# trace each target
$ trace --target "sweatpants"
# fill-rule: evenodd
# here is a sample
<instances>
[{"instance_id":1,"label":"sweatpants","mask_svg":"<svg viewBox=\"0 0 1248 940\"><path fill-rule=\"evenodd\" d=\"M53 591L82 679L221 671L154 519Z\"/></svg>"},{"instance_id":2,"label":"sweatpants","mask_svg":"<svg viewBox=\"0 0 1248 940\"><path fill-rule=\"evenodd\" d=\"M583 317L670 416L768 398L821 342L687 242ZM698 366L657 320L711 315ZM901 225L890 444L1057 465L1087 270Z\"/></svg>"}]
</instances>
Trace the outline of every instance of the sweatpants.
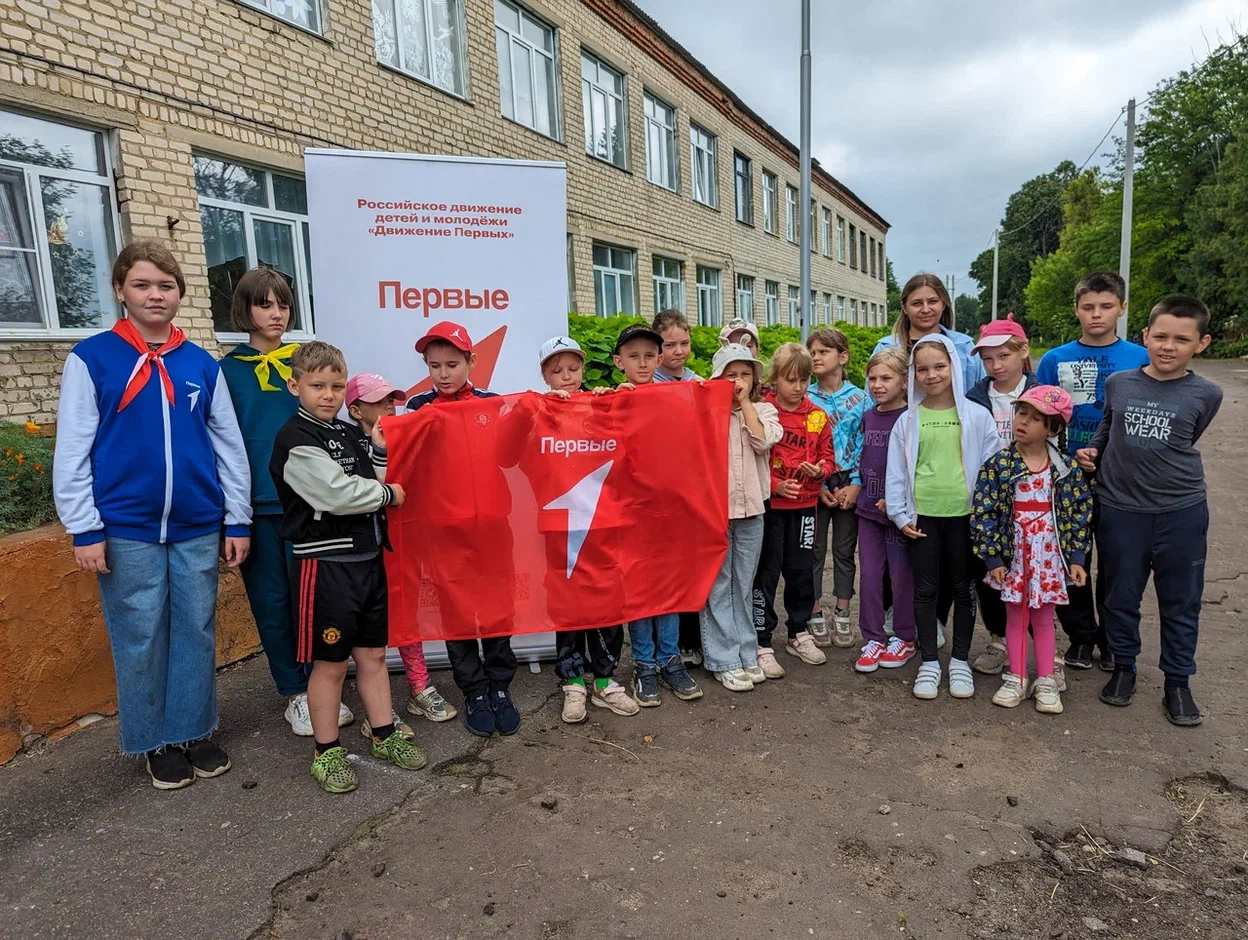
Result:
<instances>
[{"instance_id":1,"label":"sweatpants","mask_svg":"<svg viewBox=\"0 0 1248 940\"><path fill-rule=\"evenodd\" d=\"M1106 505L1100 506L1099 534L1106 585L1104 623L1109 647L1116 665L1134 667L1140 651L1140 605L1151 572L1159 610L1161 638L1160 668L1167 676L1186 677L1196 673L1195 656L1204 581L1209 515L1205 502L1182 510L1147 514L1119 510Z\"/></svg>"},{"instance_id":2,"label":"sweatpants","mask_svg":"<svg viewBox=\"0 0 1248 940\"><path fill-rule=\"evenodd\" d=\"M938 661L937 632L937 603L942 575L951 585L953 596L953 633L952 658L962 660L968 658L973 635L976 609L976 597L971 574L971 541L969 516L937 517L919 515L915 524L926 536L910 540L909 550L915 584L914 597L917 634L923 662Z\"/></svg>"},{"instance_id":3,"label":"sweatpants","mask_svg":"<svg viewBox=\"0 0 1248 940\"><path fill-rule=\"evenodd\" d=\"M700 617L704 667L711 672L723 672L756 664L758 643L752 615L753 584L762 545L764 522L762 515L748 518L730 520L728 524L728 550Z\"/></svg>"},{"instance_id":4,"label":"sweatpants","mask_svg":"<svg viewBox=\"0 0 1248 940\"><path fill-rule=\"evenodd\" d=\"M564 681L579 678L606 679L613 677L618 666L624 641L623 626L617 625L585 630L570 630L557 632L557 650L556 673Z\"/></svg>"},{"instance_id":5,"label":"sweatpants","mask_svg":"<svg viewBox=\"0 0 1248 940\"><path fill-rule=\"evenodd\" d=\"M987 570L982 560L973 554L969 562L971 576L975 585L980 615L985 627L995 641L1004 642L1007 631L1007 607L1001 599L1000 591L986 583L985 578Z\"/></svg>"},{"instance_id":6,"label":"sweatpants","mask_svg":"<svg viewBox=\"0 0 1248 940\"><path fill-rule=\"evenodd\" d=\"M892 600L894 633L904 641L914 642L916 638L913 579L908 550L908 539L891 522L881 523L865 517L858 521L858 553L860 565L859 629L864 641L888 642L884 628L886 604L885 594L891 583L896 595Z\"/></svg>"},{"instance_id":7,"label":"sweatpants","mask_svg":"<svg viewBox=\"0 0 1248 940\"><path fill-rule=\"evenodd\" d=\"M824 572L828 547L829 529L832 535L833 573L833 595L836 599L847 600L854 596L854 582L856 571L855 554L858 532L858 516L855 509L844 509L829 507L820 502L816 509L816 533L813 564L815 598L822 606ZM831 489L849 484L849 472L841 471L828 482Z\"/></svg>"},{"instance_id":8,"label":"sweatpants","mask_svg":"<svg viewBox=\"0 0 1248 940\"><path fill-rule=\"evenodd\" d=\"M764 512L763 542L753 592L753 617L759 648L771 648L773 634L778 624L774 601L781 573L785 580L784 602L786 610L789 640L807 631L815 600L813 558L816 529L816 514L814 506L802 509L776 509L773 503Z\"/></svg>"},{"instance_id":9,"label":"sweatpants","mask_svg":"<svg viewBox=\"0 0 1248 940\"><path fill-rule=\"evenodd\" d=\"M1091 644L1103 650L1107 649L1105 619L1106 613L1107 579L1104 572L1107 559L1100 554L1100 505L1094 490L1093 509L1091 526L1094 534L1094 548L1087 556L1085 567L1088 577L1087 583L1081 587L1071 584L1067 586L1069 604L1058 608L1057 617L1072 644ZM1093 562L1093 555L1099 555L1097 561L1102 571L1095 572Z\"/></svg>"},{"instance_id":10,"label":"sweatpants","mask_svg":"<svg viewBox=\"0 0 1248 940\"><path fill-rule=\"evenodd\" d=\"M518 663L508 636L470 640L454 640L445 642L455 682L463 694L465 701L493 690L507 690L515 674ZM484 657L478 651L478 642Z\"/></svg>"},{"instance_id":11,"label":"sweatpants","mask_svg":"<svg viewBox=\"0 0 1248 940\"><path fill-rule=\"evenodd\" d=\"M249 555L239 568L259 637L278 693L285 696L293 696L307 691L309 667L298 662L296 656L296 622L292 613L289 571L292 557L289 544L279 534L281 515L261 514L253 517Z\"/></svg>"}]
</instances>

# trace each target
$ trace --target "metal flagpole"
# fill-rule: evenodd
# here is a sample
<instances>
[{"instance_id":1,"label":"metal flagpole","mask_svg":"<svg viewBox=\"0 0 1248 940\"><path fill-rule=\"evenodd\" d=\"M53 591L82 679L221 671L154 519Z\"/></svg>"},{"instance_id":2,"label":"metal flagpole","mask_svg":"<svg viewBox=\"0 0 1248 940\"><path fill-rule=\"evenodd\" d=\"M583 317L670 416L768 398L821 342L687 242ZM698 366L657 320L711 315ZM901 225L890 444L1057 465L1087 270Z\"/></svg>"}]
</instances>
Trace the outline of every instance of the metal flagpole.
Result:
<instances>
[{"instance_id":1,"label":"metal flagpole","mask_svg":"<svg viewBox=\"0 0 1248 940\"><path fill-rule=\"evenodd\" d=\"M993 269L992 302L991 319L995 321L998 317L998 287L999 265L999 236L1000 234L999 229L994 231L993 244Z\"/></svg>"},{"instance_id":2,"label":"metal flagpole","mask_svg":"<svg viewBox=\"0 0 1248 940\"><path fill-rule=\"evenodd\" d=\"M1132 240L1134 150L1135 118L1136 102L1133 98L1128 101L1126 130L1121 243L1119 272L1126 284L1125 295L1125 302L1129 302L1130 267ZM1125 310L1117 322L1117 335L1124 340L1127 336L1128 318Z\"/></svg>"},{"instance_id":3,"label":"metal flagpole","mask_svg":"<svg viewBox=\"0 0 1248 940\"><path fill-rule=\"evenodd\" d=\"M803 344L807 340L811 321L810 297L811 283L811 246L814 235L810 219L811 185L811 63L810 40L811 0L801 0L801 60L800 175L800 202L798 211L800 223L800 334Z\"/></svg>"}]
</instances>

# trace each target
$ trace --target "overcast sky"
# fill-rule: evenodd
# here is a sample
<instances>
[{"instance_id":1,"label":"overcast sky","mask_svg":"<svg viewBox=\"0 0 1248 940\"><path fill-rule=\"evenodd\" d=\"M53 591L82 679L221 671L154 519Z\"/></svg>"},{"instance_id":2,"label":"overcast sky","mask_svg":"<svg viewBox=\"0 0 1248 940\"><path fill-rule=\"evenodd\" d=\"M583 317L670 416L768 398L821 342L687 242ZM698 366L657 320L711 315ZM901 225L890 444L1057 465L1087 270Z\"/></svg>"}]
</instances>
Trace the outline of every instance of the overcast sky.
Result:
<instances>
[{"instance_id":1,"label":"overcast sky","mask_svg":"<svg viewBox=\"0 0 1248 940\"><path fill-rule=\"evenodd\" d=\"M812 0L813 152L816 159L892 224L887 244L899 281L920 270L957 275L961 293L970 261L987 246L1009 195L1026 179L1049 170L1064 158L1082 164L1130 97L1145 98L1159 80L1205 57L1210 44L1248 28L1248 0L930 0ZM765 119L796 143L799 138L800 5L797 0L637 0L640 6Z\"/></svg>"}]
</instances>

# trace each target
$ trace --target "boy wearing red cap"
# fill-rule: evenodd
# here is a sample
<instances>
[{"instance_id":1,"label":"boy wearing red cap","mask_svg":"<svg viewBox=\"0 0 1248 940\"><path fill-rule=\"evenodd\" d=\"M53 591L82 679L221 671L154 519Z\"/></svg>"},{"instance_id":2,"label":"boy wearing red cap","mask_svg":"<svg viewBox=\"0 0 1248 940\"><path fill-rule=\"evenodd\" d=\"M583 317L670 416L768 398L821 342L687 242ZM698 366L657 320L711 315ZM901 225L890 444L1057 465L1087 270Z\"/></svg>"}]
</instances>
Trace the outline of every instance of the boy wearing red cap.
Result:
<instances>
[{"instance_id":1,"label":"boy wearing red cap","mask_svg":"<svg viewBox=\"0 0 1248 940\"><path fill-rule=\"evenodd\" d=\"M466 728L473 734L487 737L496 732L510 736L519 730L520 715L508 690L518 665L509 635L498 635L511 625L514 609L464 608L456 598L498 594L499 580L506 582L502 595L511 594L507 587L514 578L513 543L509 522L510 502L507 485L501 479L486 488L489 492L507 494L506 505L489 506L489 501L478 500L474 526L490 530L496 550L489 558L463 557L443 558L446 576L462 579L455 592L442 590L443 574L436 569L431 573L444 623L467 627L481 639L447 640L446 645L455 682L464 696ZM434 325L414 346L424 358L434 389L408 399L406 409L409 414L429 405L441 405L478 398L496 397L494 393L475 387L468 377L476 361L469 332L461 325L447 320ZM464 590L463 577L482 578L482 591ZM459 540L451 533L445 543L454 546Z\"/></svg>"}]
</instances>

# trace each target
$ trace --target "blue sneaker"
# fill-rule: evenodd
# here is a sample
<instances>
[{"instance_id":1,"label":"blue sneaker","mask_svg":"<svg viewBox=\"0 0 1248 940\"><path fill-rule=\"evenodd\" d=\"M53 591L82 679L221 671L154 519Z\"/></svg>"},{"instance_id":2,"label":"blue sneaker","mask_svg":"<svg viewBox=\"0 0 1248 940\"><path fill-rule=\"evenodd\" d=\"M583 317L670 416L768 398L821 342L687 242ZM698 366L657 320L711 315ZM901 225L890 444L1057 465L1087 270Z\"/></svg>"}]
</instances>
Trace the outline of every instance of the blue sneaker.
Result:
<instances>
[{"instance_id":1,"label":"blue sneaker","mask_svg":"<svg viewBox=\"0 0 1248 940\"><path fill-rule=\"evenodd\" d=\"M496 724L495 715L491 708L486 696L483 694L467 699L465 703L465 722L468 729L474 735L485 737L491 736L496 731Z\"/></svg>"},{"instance_id":2,"label":"blue sneaker","mask_svg":"<svg viewBox=\"0 0 1248 940\"><path fill-rule=\"evenodd\" d=\"M495 689L490 694L490 704L497 729L501 735L507 736L515 734L519 729L521 721L521 716L513 701L509 691L502 689Z\"/></svg>"}]
</instances>

